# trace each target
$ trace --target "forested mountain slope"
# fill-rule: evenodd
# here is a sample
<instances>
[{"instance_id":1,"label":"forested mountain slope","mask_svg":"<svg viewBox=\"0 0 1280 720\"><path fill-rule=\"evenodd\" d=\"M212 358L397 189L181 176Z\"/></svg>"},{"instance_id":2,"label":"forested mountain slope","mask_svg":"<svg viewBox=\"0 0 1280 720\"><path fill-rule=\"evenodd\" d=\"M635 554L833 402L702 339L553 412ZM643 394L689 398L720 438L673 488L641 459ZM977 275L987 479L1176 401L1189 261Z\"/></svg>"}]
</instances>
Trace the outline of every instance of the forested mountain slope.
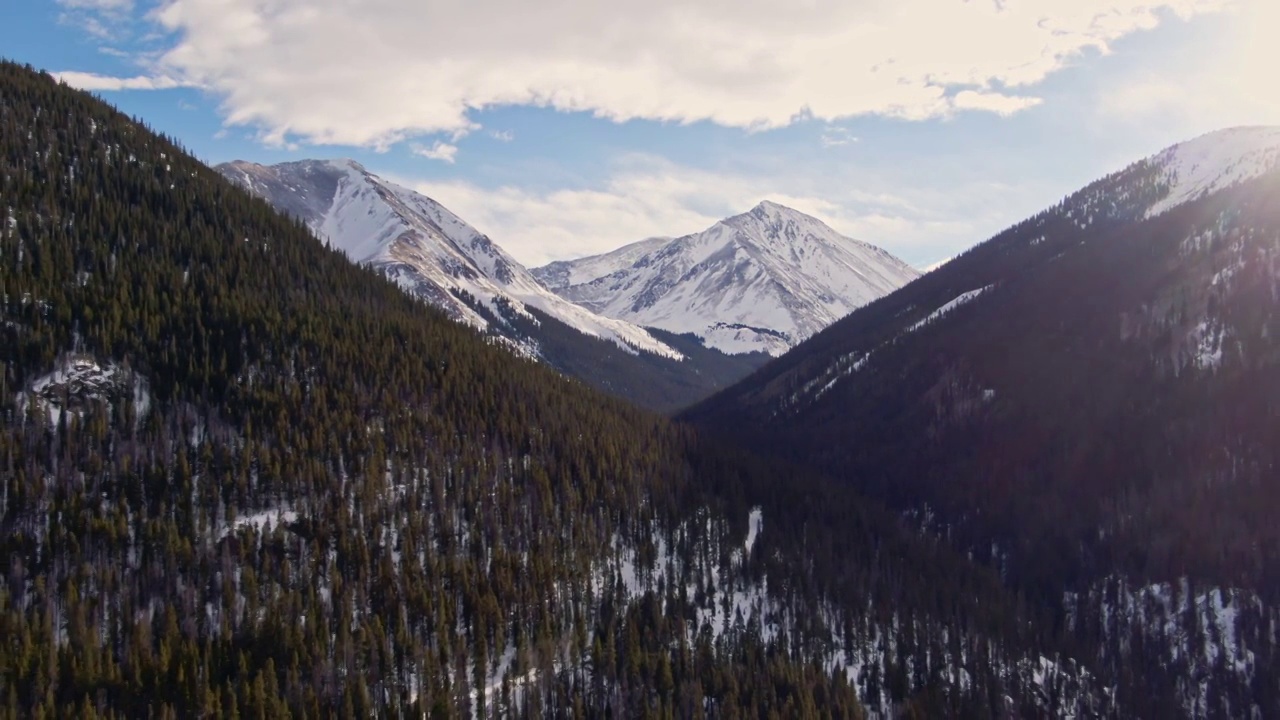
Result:
<instances>
[{"instance_id":1,"label":"forested mountain slope","mask_svg":"<svg viewBox=\"0 0 1280 720\"><path fill-rule=\"evenodd\" d=\"M1242 128L1210 134L1138 162L986 242L899 291L849 316L733 388L692 410L687 417L745 443L826 470L999 570L1008 584L1052 612L1067 632L1095 649L1097 665L1118 676L1138 672L1157 713L1221 717L1280 716L1280 669L1274 628L1280 620L1280 473L1280 152L1280 129Z\"/></svg>"},{"instance_id":2,"label":"forested mountain slope","mask_svg":"<svg viewBox=\"0 0 1280 720\"><path fill-rule=\"evenodd\" d=\"M7 562L0 590L0 717L306 717L433 716L835 717L924 715L1126 714L1095 672L1069 656L1078 649L1038 623L987 573L819 476L749 457L508 353L320 243L309 232L103 102L7 62L0 71L0 547Z\"/></svg>"}]
</instances>

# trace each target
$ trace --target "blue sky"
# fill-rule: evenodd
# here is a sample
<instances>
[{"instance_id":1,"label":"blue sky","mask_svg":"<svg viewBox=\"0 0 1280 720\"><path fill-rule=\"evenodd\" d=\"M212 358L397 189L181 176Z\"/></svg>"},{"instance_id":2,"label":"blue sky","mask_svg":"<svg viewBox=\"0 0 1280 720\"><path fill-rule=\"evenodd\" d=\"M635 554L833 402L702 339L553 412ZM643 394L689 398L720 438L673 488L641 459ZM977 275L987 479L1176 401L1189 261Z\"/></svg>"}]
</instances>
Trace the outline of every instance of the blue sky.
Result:
<instances>
[{"instance_id":1,"label":"blue sky","mask_svg":"<svg viewBox=\"0 0 1280 720\"><path fill-rule=\"evenodd\" d=\"M10 2L0 25L0 55L61 74L177 139L209 163L241 158L267 163L307 157L351 157L444 203L529 265L610 249L648 236L688 234L769 197L815 215L847 234L882 246L921 267L958 252L1111 170L1183 139L1231 125L1280 123L1280 88L1269 68L1280 66L1280 10L1272 0L736 0L549 0L535 4L512 0L70 0Z\"/></svg>"}]
</instances>

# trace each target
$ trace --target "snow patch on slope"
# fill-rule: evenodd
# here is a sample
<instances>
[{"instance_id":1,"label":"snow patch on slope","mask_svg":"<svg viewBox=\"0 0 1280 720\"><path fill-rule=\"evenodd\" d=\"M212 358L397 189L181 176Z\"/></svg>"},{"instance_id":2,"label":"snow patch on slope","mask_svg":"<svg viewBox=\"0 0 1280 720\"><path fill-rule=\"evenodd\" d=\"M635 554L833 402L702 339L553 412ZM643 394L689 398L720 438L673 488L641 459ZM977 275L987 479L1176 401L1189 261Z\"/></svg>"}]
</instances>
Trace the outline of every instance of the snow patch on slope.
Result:
<instances>
[{"instance_id":1,"label":"snow patch on slope","mask_svg":"<svg viewBox=\"0 0 1280 720\"><path fill-rule=\"evenodd\" d=\"M1123 577L1113 576L1095 585L1084 594L1066 593L1063 599L1068 627L1075 628L1086 622L1099 622L1100 631L1108 641L1127 648L1138 635L1145 641L1148 651L1157 647L1164 662L1187 668L1185 675L1179 679L1177 691L1189 716L1200 717L1208 715L1211 695L1209 691L1215 672L1223 671L1251 680L1258 672L1257 654L1245 644L1241 615L1245 614L1264 623L1261 632L1267 633L1266 623L1270 623L1274 634L1274 621L1265 619L1274 613L1257 594L1241 589L1214 587L1196 587L1185 577L1177 581L1133 586Z\"/></svg>"},{"instance_id":2,"label":"snow patch on slope","mask_svg":"<svg viewBox=\"0 0 1280 720\"><path fill-rule=\"evenodd\" d=\"M16 398L19 410L25 412L29 406L34 404L51 425L57 425L66 412L70 417L81 418L90 406L96 404L108 404L117 400L126 400L132 403L135 418L143 418L149 411L152 403L148 381L142 376L112 362L101 362L88 355L72 353L60 358L52 371L32 381L27 390L18 394Z\"/></svg>"},{"instance_id":3,"label":"snow patch on slope","mask_svg":"<svg viewBox=\"0 0 1280 720\"><path fill-rule=\"evenodd\" d=\"M876 352L888 342L884 343L868 351L856 351L842 355L811 379L804 383L798 391L789 396L775 414L797 406L803 401L815 401L834 388L842 379L860 371L866 366ZM889 342L894 342L946 316L957 308L972 302L996 286L991 285L965 292L944 304L919 321L906 328ZM983 393L983 401L993 400L995 393L993 389L985 389Z\"/></svg>"},{"instance_id":4,"label":"snow patch on slope","mask_svg":"<svg viewBox=\"0 0 1280 720\"><path fill-rule=\"evenodd\" d=\"M673 547L714 538L717 520L704 510L696 519L686 522L676 531L671 545L655 527L652 534L652 552L643 552L615 537L612 555L593 573L593 593L604 594L620 582L626 600L633 601L686 577L685 593L695 605L695 622L690 625L688 638L692 642L705 627L715 641L729 633L754 628L765 643L773 642L782 626L789 626L794 619L789 617L786 608L770 594L768 578L763 576L757 581L743 580L739 572L746 561L762 527L763 517L758 508L750 512L748 535L741 548L729 550L729 564L699 562L697 555L688 567ZM720 557L719 547L706 547L704 557ZM642 556L648 557L648 562L641 561Z\"/></svg>"},{"instance_id":5,"label":"snow patch on slope","mask_svg":"<svg viewBox=\"0 0 1280 720\"><path fill-rule=\"evenodd\" d=\"M1151 161L1159 167L1159 179L1169 186L1168 194L1148 210L1148 217L1152 217L1211 193L1230 187L1280 168L1280 128L1268 127L1236 128L1212 133L1172 147L1155 156Z\"/></svg>"},{"instance_id":6,"label":"snow patch on slope","mask_svg":"<svg viewBox=\"0 0 1280 720\"><path fill-rule=\"evenodd\" d=\"M1205 320L1200 322L1191 334L1191 338L1195 343L1196 347L1194 352L1193 363L1199 369L1216 370L1221 364L1223 353L1223 346L1227 335L1225 329L1218 323Z\"/></svg>"},{"instance_id":7,"label":"snow patch on slope","mask_svg":"<svg viewBox=\"0 0 1280 720\"><path fill-rule=\"evenodd\" d=\"M749 556L755 545L757 539L763 527L763 514L761 508L755 508L750 511L749 518L749 528L747 537L744 544L745 553Z\"/></svg>"},{"instance_id":8,"label":"snow patch on slope","mask_svg":"<svg viewBox=\"0 0 1280 720\"><path fill-rule=\"evenodd\" d=\"M237 517L235 521L229 524L218 533L220 538L233 534L242 529L251 528L260 534L265 534L277 527L281 527L294 522L298 519L298 513L292 509L283 506L272 508Z\"/></svg>"},{"instance_id":9,"label":"snow patch on slope","mask_svg":"<svg viewBox=\"0 0 1280 720\"><path fill-rule=\"evenodd\" d=\"M991 289L995 285L990 285L966 292L941 306L927 316L906 329L904 334L913 332L943 317L957 308L973 301Z\"/></svg>"}]
</instances>

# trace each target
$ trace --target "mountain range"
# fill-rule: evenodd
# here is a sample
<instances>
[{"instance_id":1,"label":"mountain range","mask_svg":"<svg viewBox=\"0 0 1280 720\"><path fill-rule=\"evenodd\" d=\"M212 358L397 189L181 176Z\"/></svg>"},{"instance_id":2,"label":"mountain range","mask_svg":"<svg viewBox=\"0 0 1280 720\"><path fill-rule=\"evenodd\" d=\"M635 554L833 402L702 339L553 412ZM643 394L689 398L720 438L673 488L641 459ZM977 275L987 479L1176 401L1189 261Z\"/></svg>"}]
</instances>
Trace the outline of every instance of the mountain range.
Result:
<instances>
[{"instance_id":1,"label":"mountain range","mask_svg":"<svg viewBox=\"0 0 1280 720\"><path fill-rule=\"evenodd\" d=\"M0 712L6 717L265 717L710 716L865 717L867 713L1082 712L1109 706L1102 683L1057 641L1027 632L1032 614L989 573L810 471L723 445L515 355L413 297L378 269L352 263L349 256L105 103L25 67L0 62L0 288L0 549L7 561L0 589Z\"/></svg>"},{"instance_id":2,"label":"mountain range","mask_svg":"<svg viewBox=\"0 0 1280 720\"><path fill-rule=\"evenodd\" d=\"M528 316L528 309L538 310L586 335L601 338L631 352L644 352L679 360L683 355L638 326L592 313L547 291L532 275L486 236L431 199L372 174L354 160L290 162L269 167L240 161L221 165L216 169L287 213L303 220L319 237L358 263L374 266L411 293L445 310L451 317L481 329L508 322L509 314ZM540 353L537 344L514 342L516 350L535 357Z\"/></svg>"},{"instance_id":3,"label":"mountain range","mask_svg":"<svg viewBox=\"0 0 1280 720\"><path fill-rule=\"evenodd\" d=\"M707 348L695 338L644 328L630 322L601 315L566 300L545 288L531 273L486 236L430 198L379 177L351 160L309 160L268 166L240 161L218 165L217 171L287 214L301 220L320 238L354 262L374 268L408 292L521 356L538 360L594 386L655 409L670 410L686 405L744 376L765 361L764 355L743 354L732 356Z\"/></svg>"},{"instance_id":4,"label":"mountain range","mask_svg":"<svg viewBox=\"0 0 1280 720\"><path fill-rule=\"evenodd\" d=\"M701 232L673 239L648 239L602 255L554 263L534 270L532 274L557 293L600 314L679 333L692 333L707 345L729 353L763 352L776 356L855 309L898 288L919 276L919 272L878 247L844 237L817 219L768 200L748 212L724 220Z\"/></svg>"},{"instance_id":5,"label":"mountain range","mask_svg":"<svg viewBox=\"0 0 1280 720\"><path fill-rule=\"evenodd\" d=\"M799 303L812 278L872 277L873 253L784 208L766 204L687 239L653 239L585 261L528 272L442 207L346 163L306 161L283 171L240 164L214 170L98 99L26 67L0 61L0 549L0 717L419 717L1260 718L1280 716L1280 475L1280 128L1233 128L1177 145L1110 175L821 329L804 330L777 289L774 262L819 257L834 270L785 282ZM736 359L703 343L781 352L725 389L671 419L635 406L607 383L649 379L699 356ZM678 325L685 335L569 305L557 292L604 286ZM739 319L741 335L702 323L715 287L745 313L751 296L776 313ZM793 334L785 353L766 330Z\"/></svg>"},{"instance_id":6,"label":"mountain range","mask_svg":"<svg viewBox=\"0 0 1280 720\"><path fill-rule=\"evenodd\" d=\"M774 355L858 306L905 283L918 273L878 248L845 238L814 218L767 201L700 234L674 239L650 239L603 255L557 263L531 271L505 253L495 242L430 198L383 179L351 160L323 161L310 160L267 166L237 160L215 169L285 213L300 219L318 236L356 262L374 267L409 292L527 357L537 359L606 390L659 409L675 409L736 381ZM607 351L596 339L613 344Z\"/></svg>"}]
</instances>

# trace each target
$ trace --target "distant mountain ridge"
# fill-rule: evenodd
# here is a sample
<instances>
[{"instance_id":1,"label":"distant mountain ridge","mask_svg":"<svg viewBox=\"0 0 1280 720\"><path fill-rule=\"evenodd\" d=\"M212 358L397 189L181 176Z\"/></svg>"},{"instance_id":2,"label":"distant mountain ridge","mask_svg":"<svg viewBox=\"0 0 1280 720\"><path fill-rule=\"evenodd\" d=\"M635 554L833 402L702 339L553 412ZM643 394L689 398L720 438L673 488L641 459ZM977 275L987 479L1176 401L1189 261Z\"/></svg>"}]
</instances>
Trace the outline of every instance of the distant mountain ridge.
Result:
<instances>
[{"instance_id":1,"label":"distant mountain ridge","mask_svg":"<svg viewBox=\"0 0 1280 720\"><path fill-rule=\"evenodd\" d=\"M544 266L531 269L534 276L550 289L556 290L586 283L628 268L645 257L673 241L672 237L655 237L628 244L609 252L577 259L552 262Z\"/></svg>"},{"instance_id":2,"label":"distant mountain ridge","mask_svg":"<svg viewBox=\"0 0 1280 720\"><path fill-rule=\"evenodd\" d=\"M843 236L815 218L767 200L747 212L726 219L701 232L672 239L649 239L605 254L551 264L532 270L533 275L561 296L601 314L646 326L697 335L709 346L730 353L762 351L776 356L860 306L892 291L919 276L918 271L878 247Z\"/></svg>"}]
</instances>

